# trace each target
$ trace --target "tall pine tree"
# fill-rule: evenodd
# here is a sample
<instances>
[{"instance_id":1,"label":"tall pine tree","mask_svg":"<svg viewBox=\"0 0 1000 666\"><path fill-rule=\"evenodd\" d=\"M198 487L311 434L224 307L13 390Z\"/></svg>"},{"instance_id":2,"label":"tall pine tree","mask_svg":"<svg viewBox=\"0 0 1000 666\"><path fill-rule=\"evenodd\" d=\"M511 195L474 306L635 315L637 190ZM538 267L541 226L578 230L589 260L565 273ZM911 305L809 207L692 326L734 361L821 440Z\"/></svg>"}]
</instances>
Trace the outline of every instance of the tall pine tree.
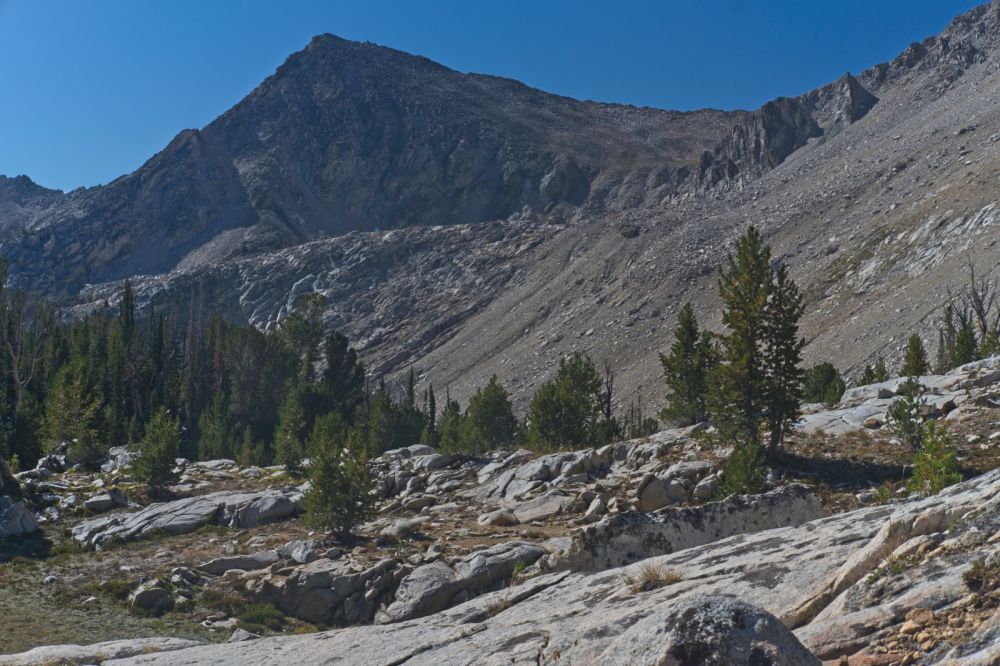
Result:
<instances>
[{"instance_id":1,"label":"tall pine tree","mask_svg":"<svg viewBox=\"0 0 1000 666\"><path fill-rule=\"evenodd\" d=\"M669 354L660 356L664 379L668 389L665 408L661 411L661 418L665 421L686 425L704 421L707 417L708 374L714 365L714 349L710 334L700 331L692 304L688 301L680 310L678 320Z\"/></svg>"}]
</instances>

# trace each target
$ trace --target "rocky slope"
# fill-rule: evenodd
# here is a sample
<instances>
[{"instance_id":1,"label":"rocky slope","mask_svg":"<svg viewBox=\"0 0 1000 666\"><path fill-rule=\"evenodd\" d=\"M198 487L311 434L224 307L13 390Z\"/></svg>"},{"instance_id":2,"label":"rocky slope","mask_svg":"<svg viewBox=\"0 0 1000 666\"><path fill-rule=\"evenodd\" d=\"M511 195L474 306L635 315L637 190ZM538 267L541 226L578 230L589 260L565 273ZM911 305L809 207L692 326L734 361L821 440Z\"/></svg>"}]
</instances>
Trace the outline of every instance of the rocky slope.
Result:
<instances>
[{"instance_id":1,"label":"rocky slope","mask_svg":"<svg viewBox=\"0 0 1000 666\"><path fill-rule=\"evenodd\" d=\"M992 2L956 19L942 34L913 45L894 60L793 98L775 100L752 112L671 112L570 100L493 77L457 73L421 58L329 36L318 37L240 103L204 129L186 131L140 169L104 186L60 195L29 186L0 187L0 212L16 281L83 304L112 296L124 276L140 274L145 298L186 299L193 295L235 318L273 326L301 291L320 290L330 297L329 323L348 331L372 366L389 375L409 367L461 398L495 372L522 398L550 372L559 355L577 349L611 359L618 367L622 399L658 383L655 360L681 301L691 299L712 322L717 309L712 276L730 241L748 222L757 223L808 295L809 356L856 369L876 353L896 354L903 334L918 329L932 347L935 312L947 290L964 282L962 267L971 258L985 275L993 269L998 118L1000 8Z\"/></svg>"}]
</instances>

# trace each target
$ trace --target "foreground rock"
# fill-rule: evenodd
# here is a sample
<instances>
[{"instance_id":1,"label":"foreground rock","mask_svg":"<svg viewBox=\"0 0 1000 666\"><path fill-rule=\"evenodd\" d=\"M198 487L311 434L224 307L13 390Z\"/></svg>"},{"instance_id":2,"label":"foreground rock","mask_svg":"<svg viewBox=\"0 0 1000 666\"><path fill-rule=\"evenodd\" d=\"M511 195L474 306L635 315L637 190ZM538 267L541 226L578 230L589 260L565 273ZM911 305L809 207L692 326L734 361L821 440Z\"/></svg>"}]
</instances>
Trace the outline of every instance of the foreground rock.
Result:
<instances>
[{"instance_id":1,"label":"foreground rock","mask_svg":"<svg viewBox=\"0 0 1000 666\"><path fill-rule=\"evenodd\" d=\"M628 512L607 517L575 534L566 550L549 558L547 564L550 568L594 571L622 566L657 555L662 555L706 544L741 533L749 533L786 526L796 526L821 517L823 513L819 498L804 485L792 484L759 496L734 496L721 501L690 508L668 508L652 513Z\"/></svg>"},{"instance_id":2,"label":"foreground rock","mask_svg":"<svg viewBox=\"0 0 1000 666\"><path fill-rule=\"evenodd\" d=\"M945 532L956 536L955 566L968 568L974 552L961 545L970 535L981 534L983 540L1000 529L1000 513L992 509L1000 500L999 470L958 485L937 496L886 506L868 507L790 527L747 533L598 573L552 572L428 616L391 624L362 626L311 635L259 639L250 647L238 644L207 645L166 654L143 655L117 662L124 664L225 664L325 663L336 655L343 663L484 664L520 662L563 663L620 663L627 644L629 663L662 663L664 652L684 634L696 642L698 622L685 628L682 619L705 614L715 619L703 625L735 646L753 644L776 654L771 663L811 663L778 660L802 656L762 611L769 613L794 630L802 644L824 660L854 647L844 642L844 632L854 632L854 640L871 643L875 637L863 635L869 625L842 621L853 613L873 613L897 597L891 588L881 597L861 593L866 585L875 585L882 562L908 541ZM705 597L723 594L761 610L739 610L755 622L745 633L735 626L736 606L694 611ZM935 607L940 602L928 591L944 561L939 556L912 570L921 577L899 583L911 590L919 582L925 591L921 602ZM631 581L653 570L647 590L637 592ZM953 594L968 595L970 591L945 579ZM641 635L645 640L630 640L630 631Z\"/></svg>"},{"instance_id":3,"label":"foreground rock","mask_svg":"<svg viewBox=\"0 0 1000 666\"><path fill-rule=\"evenodd\" d=\"M38 647L20 654L0 656L0 662L6 666L33 666L43 664L77 665L101 663L109 660L120 659L137 655L174 651L201 644L197 641L175 638L152 637L109 641L84 646L71 644Z\"/></svg>"},{"instance_id":4,"label":"foreground rock","mask_svg":"<svg viewBox=\"0 0 1000 666\"><path fill-rule=\"evenodd\" d=\"M779 620L765 611L745 603L722 596L697 596L672 606L664 608L636 623L614 641L605 652L607 665L656 666L667 664L683 666L820 666L820 660L813 656Z\"/></svg>"},{"instance_id":5,"label":"foreground rock","mask_svg":"<svg viewBox=\"0 0 1000 666\"><path fill-rule=\"evenodd\" d=\"M112 540L127 541L139 540L160 532L173 535L189 533L206 524L213 523L235 528L247 528L287 518L295 514L301 499L301 492L297 490L269 490L257 492L220 492L168 502L153 504L137 512L118 514L82 522L72 529L73 538L79 545L99 548Z\"/></svg>"}]
</instances>

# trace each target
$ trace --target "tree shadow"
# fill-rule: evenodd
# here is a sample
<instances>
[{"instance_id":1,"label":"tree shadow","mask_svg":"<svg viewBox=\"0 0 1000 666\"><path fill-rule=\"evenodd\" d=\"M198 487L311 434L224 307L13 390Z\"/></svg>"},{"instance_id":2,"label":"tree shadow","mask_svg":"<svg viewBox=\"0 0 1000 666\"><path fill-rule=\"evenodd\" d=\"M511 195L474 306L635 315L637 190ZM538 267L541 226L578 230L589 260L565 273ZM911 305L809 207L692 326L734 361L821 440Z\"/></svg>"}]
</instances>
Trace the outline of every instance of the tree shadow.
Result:
<instances>
[{"instance_id":1,"label":"tree shadow","mask_svg":"<svg viewBox=\"0 0 1000 666\"><path fill-rule=\"evenodd\" d=\"M773 465L792 472L814 477L829 484L860 490L868 489L872 484L880 485L886 482L897 482L907 479L911 473L908 465L879 463L855 457L841 458L815 458L788 452L780 451L769 456L769 462Z\"/></svg>"},{"instance_id":2,"label":"tree shadow","mask_svg":"<svg viewBox=\"0 0 1000 666\"><path fill-rule=\"evenodd\" d=\"M54 543L40 530L30 535L18 537L10 537L0 541L0 564L8 562L16 558L23 558L41 560L48 559L52 554Z\"/></svg>"}]
</instances>

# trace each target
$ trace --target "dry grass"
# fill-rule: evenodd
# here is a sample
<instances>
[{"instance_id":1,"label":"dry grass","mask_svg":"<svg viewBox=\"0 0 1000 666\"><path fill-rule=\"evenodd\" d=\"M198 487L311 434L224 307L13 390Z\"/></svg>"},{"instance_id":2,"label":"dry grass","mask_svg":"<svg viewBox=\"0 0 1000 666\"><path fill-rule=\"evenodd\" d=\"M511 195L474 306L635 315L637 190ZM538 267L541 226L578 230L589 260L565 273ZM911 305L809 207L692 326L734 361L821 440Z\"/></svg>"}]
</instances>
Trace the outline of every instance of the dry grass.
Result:
<instances>
[{"instance_id":1,"label":"dry grass","mask_svg":"<svg viewBox=\"0 0 1000 666\"><path fill-rule=\"evenodd\" d=\"M650 591L680 582L683 578L680 573L665 567L661 564L652 563L647 561L642 563L635 570L626 570L623 574L623 581L634 594Z\"/></svg>"}]
</instances>

